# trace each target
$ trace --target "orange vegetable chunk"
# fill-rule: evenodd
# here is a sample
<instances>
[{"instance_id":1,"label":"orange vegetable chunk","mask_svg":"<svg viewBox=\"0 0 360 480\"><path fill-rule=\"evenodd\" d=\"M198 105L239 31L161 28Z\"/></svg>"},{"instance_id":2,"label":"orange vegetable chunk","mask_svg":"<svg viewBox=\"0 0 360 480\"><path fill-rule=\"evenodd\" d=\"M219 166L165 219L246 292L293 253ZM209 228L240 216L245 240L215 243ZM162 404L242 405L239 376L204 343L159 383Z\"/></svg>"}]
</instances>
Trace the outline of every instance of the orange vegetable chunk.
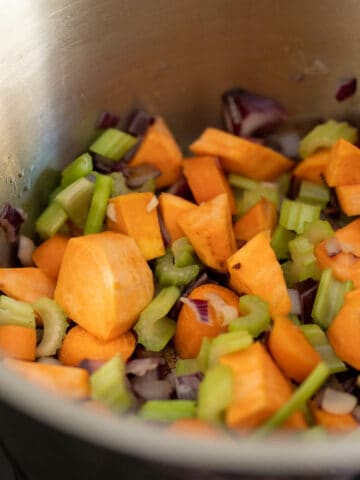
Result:
<instances>
[{"instance_id":1,"label":"orange vegetable chunk","mask_svg":"<svg viewBox=\"0 0 360 480\"><path fill-rule=\"evenodd\" d=\"M182 153L173 136L164 121L161 117L157 117L152 125L150 125L139 148L130 162L128 166L133 166L146 163L150 164L158 168L163 173L156 180L156 188L162 188L172 184L181 176L181 167Z\"/></svg>"},{"instance_id":2,"label":"orange vegetable chunk","mask_svg":"<svg viewBox=\"0 0 360 480\"><path fill-rule=\"evenodd\" d=\"M133 326L140 313L151 300L154 293L153 277L150 269L134 240L128 236L112 232L99 233L70 239L63 259L55 292L55 299L67 315L86 330L102 340L110 340L119 336Z\"/></svg>"},{"instance_id":3,"label":"orange vegetable chunk","mask_svg":"<svg viewBox=\"0 0 360 480\"><path fill-rule=\"evenodd\" d=\"M101 360L105 361L110 359L118 353L124 362L131 356L135 348L136 343L134 335L130 332L126 332L112 340L105 341L99 339L79 326L76 326L67 332L59 352L59 359L62 364L69 366L78 366L82 360L90 359L93 360Z\"/></svg>"},{"instance_id":4,"label":"orange vegetable chunk","mask_svg":"<svg viewBox=\"0 0 360 480\"><path fill-rule=\"evenodd\" d=\"M327 184L332 187L341 185L358 184L360 183L360 149L344 139L340 139L332 146L330 153L330 158L327 164L325 174Z\"/></svg>"},{"instance_id":5,"label":"orange vegetable chunk","mask_svg":"<svg viewBox=\"0 0 360 480\"><path fill-rule=\"evenodd\" d=\"M31 303L43 297L53 298L55 287L55 281L44 273L41 269L33 267L27 267L25 268L0 268L0 290L12 298L26 302Z\"/></svg>"},{"instance_id":6,"label":"orange vegetable chunk","mask_svg":"<svg viewBox=\"0 0 360 480\"><path fill-rule=\"evenodd\" d=\"M326 166L329 161L330 157L330 149L324 148L317 151L297 164L293 171L293 175L303 180L319 184L323 184L324 182L322 176L325 175Z\"/></svg>"},{"instance_id":7,"label":"orange vegetable chunk","mask_svg":"<svg viewBox=\"0 0 360 480\"><path fill-rule=\"evenodd\" d=\"M195 199L198 204L210 200L220 194L225 193L228 198L232 214L236 214L237 209L233 192L227 179L219 164L217 157L209 156L200 156L198 157L190 158L183 160L184 174Z\"/></svg>"},{"instance_id":8,"label":"orange vegetable chunk","mask_svg":"<svg viewBox=\"0 0 360 480\"><path fill-rule=\"evenodd\" d=\"M29 362L11 359L4 359L4 365L8 368L26 379L51 392L73 400L79 400L87 398L90 394L89 377L87 370L80 368L68 367L41 363Z\"/></svg>"},{"instance_id":9,"label":"orange vegetable chunk","mask_svg":"<svg viewBox=\"0 0 360 480\"><path fill-rule=\"evenodd\" d=\"M170 236L171 242L172 243L176 240L186 235L178 224L177 219L181 214L192 209L197 208L195 204L186 200L179 196L163 192L159 197L159 209L166 228Z\"/></svg>"},{"instance_id":10,"label":"orange vegetable chunk","mask_svg":"<svg viewBox=\"0 0 360 480\"><path fill-rule=\"evenodd\" d=\"M257 234L233 255L229 258L227 262L230 275L230 286L239 293L245 293L257 295L268 302L271 316L275 317L289 314L291 307L291 303L282 271L275 254L270 245L271 238L269 231L264 231Z\"/></svg>"},{"instance_id":11,"label":"orange vegetable chunk","mask_svg":"<svg viewBox=\"0 0 360 480\"><path fill-rule=\"evenodd\" d=\"M286 317L275 317L273 327L270 333L268 344L270 352L275 361L287 377L300 383L307 377L321 360L321 358L317 351L311 345L299 328Z\"/></svg>"},{"instance_id":12,"label":"orange vegetable chunk","mask_svg":"<svg viewBox=\"0 0 360 480\"><path fill-rule=\"evenodd\" d=\"M360 257L360 218L358 218L349 223L343 227L335 231L335 236L338 241L342 247L346 250L347 249L354 255Z\"/></svg>"},{"instance_id":13,"label":"orange vegetable chunk","mask_svg":"<svg viewBox=\"0 0 360 480\"><path fill-rule=\"evenodd\" d=\"M342 185L336 187L336 193L340 206L342 210L346 215L351 216L360 215L360 184L356 184L352 185Z\"/></svg>"},{"instance_id":14,"label":"orange vegetable chunk","mask_svg":"<svg viewBox=\"0 0 360 480\"><path fill-rule=\"evenodd\" d=\"M21 360L33 361L35 360L36 342L36 331L34 328L30 328L14 325L0 325L0 353L7 357L9 357Z\"/></svg>"},{"instance_id":15,"label":"orange vegetable chunk","mask_svg":"<svg viewBox=\"0 0 360 480\"><path fill-rule=\"evenodd\" d=\"M316 424L322 426L331 432L338 433L345 433L358 428L358 423L355 419L351 414L342 415L334 414L329 413L319 408L312 408L312 411Z\"/></svg>"},{"instance_id":16,"label":"orange vegetable chunk","mask_svg":"<svg viewBox=\"0 0 360 480\"><path fill-rule=\"evenodd\" d=\"M292 388L290 383L283 375L273 361L263 345L259 342L255 342L247 349L221 357L220 361L222 365L227 365L232 369L234 377L234 398L232 403L226 411L226 422L229 427L234 428L250 429L259 426L278 410L292 396ZM300 412L295 412L285 426L303 429L306 425L303 417Z\"/></svg>"},{"instance_id":17,"label":"orange vegetable chunk","mask_svg":"<svg viewBox=\"0 0 360 480\"><path fill-rule=\"evenodd\" d=\"M273 231L277 223L277 210L275 204L267 199L263 198L247 211L234 225L234 232L236 240L243 240L248 241L258 233L265 230Z\"/></svg>"},{"instance_id":18,"label":"orange vegetable chunk","mask_svg":"<svg viewBox=\"0 0 360 480\"><path fill-rule=\"evenodd\" d=\"M291 169L293 162L279 153L271 149L215 128L207 128L197 140L190 145L189 149L196 155L211 155L220 157L221 163L225 171L237 173L256 180L263 180L268 181L273 180L285 172Z\"/></svg>"},{"instance_id":19,"label":"orange vegetable chunk","mask_svg":"<svg viewBox=\"0 0 360 480\"><path fill-rule=\"evenodd\" d=\"M178 223L191 243L196 253L204 264L222 272L226 272L226 261L236 248L229 202L226 194L222 194L209 201L203 203L194 209L184 212L178 219Z\"/></svg>"},{"instance_id":20,"label":"orange vegetable chunk","mask_svg":"<svg viewBox=\"0 0 360 480\"><path fill-rule=\"evenodd\" d=\"M125 233L134 239L139 247L145 258L148 260L164 255L165 251L162 238L158 219L156 206L149 211L149 205L154 197L153 193L147 192L141 193L132 193L115 197L110 200L107 212L108 212L107 225L110 230L121 233Z\"/></svg>"},{"instance_id":21,"label":"orange vegetable chunk","mask_svg":"<svg viewBox=\"0 0 360 480\"><path fill-rule=\"evenodd\" d=\"M195 313L188 305L184 304L182 307L178 317L175 338L175 349L179 356L184 359L189 358L195 358L198 354L200 350L202 341L204 337L213 338L227 330L227 325L223 325L221 317L209 302L209 323L200 322ZM197 299L206 300L207 294L214 294L218 296L227 304L239 311L238 300L238 296L230 290L221 286L214 284L204 284L194 289L189 296L190 299Z\"/></svg>"},{"instance_id":22,"label":"orange vegetable chunk","mask_svg":"<svg viewBox=\"0 0 360 480\"><path fill-rule=\"evenodd\" d=\"M50 277L56 280L57 279L61 264L69 238L63 235L57 234L42 243L37 247L33 253L32 257L34 264Z\"/></svg>"}]
</instances>

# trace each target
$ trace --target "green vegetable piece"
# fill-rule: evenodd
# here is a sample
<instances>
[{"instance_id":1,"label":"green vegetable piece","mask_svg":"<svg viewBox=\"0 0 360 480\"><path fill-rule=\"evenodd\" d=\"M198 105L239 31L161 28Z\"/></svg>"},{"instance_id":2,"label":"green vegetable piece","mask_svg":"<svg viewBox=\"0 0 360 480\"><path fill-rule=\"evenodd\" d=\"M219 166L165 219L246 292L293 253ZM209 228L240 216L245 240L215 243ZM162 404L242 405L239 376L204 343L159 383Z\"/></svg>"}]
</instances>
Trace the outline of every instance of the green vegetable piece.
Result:
<instances>
[{"instance_id":1,"label":"green vegetable piece","mask_svg":"<svg viewBox=\"0 0 360 480\"><path fill-rule=\"evenodd\" d=\"M338 358L327 339L326 335L323 331L318 325L314 324L306 324L300 326L302 331L308 340L314 348L320 355L329 367L331 374L333 374L346 371L347 369L346 365Z\"/></svg>"},{"instance_id":2,"label":"green vegetable piece","mask_svg":"<svg viewBox=\"0 0 360 480\"><path fill-rule=\"evenodd\" d=\"M260 188L261 184L261 182L251 179L247 177L232 173L231 172L228 176L228 180L231 186L242 189L248 190L252 190Z\"/></svg>"},{"instance_id":3,"label":"green vegetable piece","mask_svg":"<svg viewBox=\"0 0 360 480\"><path fill-rule=\"evenodd\" d=\"M279 224L288 230L292 230L299 234L303 233L306 222L310 223L318 219L321 211L321 207L304 203L297 201L292 201L288 199L284 199L281 208L280 213Z\"/></svg>"},{"instance_id":4,"label":"green vegetable piece","mask_svg":"<svg viewBox=\"0 0 360 480\"><path fill-rule=\"evenodd\" d=\"M121 172L115 172L110 175L113 180L113 183L111 197L116 197L122 195L128 194L129 193L133 193L133 190L128 187L126 183L126 179L123 173Z\"/></svg>"},{"instance_id":5,"label":"green vegetable piece","mask_svg":"<svg viewBox=\"0 0 360 480\"><path fill-rule=\"evenodd\" d=\"M312 182L306 181L302 181L300 186L299 195L298 193L297 201L308 203L316 205L323 207L329 202L330 198L330 191L328 187L324 184L322 185L316 184Z\"/></svg>"},{"instance_id":6,"label":"green vegetable piece","mask_svg":"<svg viewBox=\"0 0 360 480\"><path fill-rule=\"evenodd\" d=\"M325 362L320 362L305 380L297 389L286 403L278 409L276 413L269 418L253 435L253 438L261 438L268 435L274 430L279 427L293 414L297 411L303 408L303 407L312 396L316 393L326 380L330 374L329 368Z\"/></svg>"},{"instance_id":7,"label":"green vegetable piece","mask_svg":"<svg viewBox=\"0 0 360 480\"><path fill-rule=\"evenodd\" d=\"M288 246L289 242L295 238L295 233L285 228L278 224L275 229L273 233L271 241L271 245L279 261L280 260L284 260L290 258L289 248Z\"/></svg>"},{"instance_id":8,"label":"green vegetable piece","mask_svg":"<svg viewBox=\"0 0 360 480\"><path fill-rule=\"evenodd\" d=\"M55 355L57 351L61 346L68 326L69 326L66 315L58 304L54 301L48 298L41 298L33 303L33 307L36 312L42 319L44 330L42 339L36 350L36 356L39 357L50 356Z\"/></svg>"},{"instance_id":9,"label":"green vegetable piece","mask_svg":"<svg viewBox=\"0 0 360 480\"><path fill-rule=\"evenodd\" d=\"M195 257L195 253L193 248L187 237L181 237L173 242L171 248L174 258L174 262L175 266L180 268L185 267L196 264L197 262Z\"/></svg>"},{"instance_id":10,"label":"green vegetable piece","mask_svg":"<svg viewBox=\"0 0 360 480\"><path fill-rule=\"evenodd\" d=\"M119 413L128 410L131 406L133 402L133 398L130 392L127 390L125 378L125 364L118 354L116 355L93 373L90 377L91 398L105 403L111 409Z\"/></svg>"},{"instance_id":11,"label":"green vegetable piece","mask_svg":"<svg viewBox=\"0 0 360 480\"><path fill-rule=\"evenodd\" d=\"M168 249L165 255L156 259L155 266L155 275L159 282L160 286L180 286L187 285L196 278L199 273L200 269L199 265L191 265L184 267L176 267L173 260L174 260L173 255L170 249Z\"/></svg>"},{"instance_id":12,"label":"green vegetable piece","mask_svg":"<svg viewBox=\"0 0 360 480\"><path fill-rule=\"evenodd\" d=\"M323 329L327 329L341 308L344 302L344 297L346 293L353 289L352 281L349 280L344 282L339 281L333 277L331 269L325 269L322 273L317 293L311 314L314 321L316 323Z\"/></svg>"},{"instance_id":13,"label":"green vegetable piece","mask_svg":"<svg viewBox=\"0 0 360 480\"><path fill-rule=\"evenodd\" d=\"M178 288L172 286L162 289L160 292L141 313L139 319L134 328L138 336L138 343L142 344L147 350L157 352L164 348L175 333L176 327L176 323L171 319L166 316L180 296L180 292Z\"/></svg>"},{"instance_id":14,"label":"green vegetable piece","mask_svg":"<svg viewBox=\"0 0 360 480\"><path fill-rule=\"evenodd\" d=\"M294 314L290 314L292 313L288 314L288 317L292 322L293 323L297 326L300 326L301 324L300 320L298 315Z\"/></svg>"},{"instance_id":15,"label":"green vegetable piece","mask_svg":"<svg viewBox=\"0 0 360 480\"><path fill-rule=\"evenodd\" d=\"M255 338L265 331L269 329L270 323L269 305L261 297L254 295L242 295L239 300L239 306L240 310L243 314L242 316L232 321L229 325L229 332L241 331L243 330L248 332L251 336Z\"/></svg>"},{"instance_id":16,"label":"green vegetable piece","mask_svg":"<svg viewBox=\"0 0 360 480\"><path fill-rule=\"evenodd\" d=\"M212 341L209 337L204 337L202 340L201 347L199 353L197 357L197 362L199 366L199 370L203 372L203 373L207 370L209 361L209 357L211 346Z\"/></svg>"},{"instance_id":17,"label":"green vegetable piece","mask_svg":"<svg viewBox=\"0 0 360 480\"><path fill-rule=\"evenodd\" d=\"M272 183L262 182L258 189L248 190L244 190L241 200L237 204L238 212L239 216L244 214L253 206L263 198L267 199L273 202L277 207L279 204L279 195L278 186L276 183Z\"/></svg>"},{"instance_id":18,"label":"green vegetable piece","mask_svg":"<svg viewBox=\"0 0 360 480\"><path fill-rule=\"evenodd\" d=\"M52 203L46 208L38 218L35 224L35 229L42 239L46 239L51 237L57 233L65 223L68 218L68 216L65 211L60 205L56 203Z\"/></svg>"},{"instance_id":19,"label":"green vegetable piece","mask_svg":"<svg viewBox=\"0 0 360 480\"><path fill-rule=\"evenodd\" d=\"M316 258L314 254L314 247L305 236L298 236L289 242L289 250L292 258L294 262L298 265L307 266L315 262L316 262Z\"/></svg>"},{"instance_id":20,"label":"green vegetable piece","mask_svg":"<svg viewBox=\"0 0 360 480\"><path fill-rule=\"evenodd\" d=\"M32 328L36 328L35 315L34 310L30 304L21 301L15 300L11 298L1 294L0 299L0 325L11 325Z\"/></svg>"},{"instance_id":21,"label":"green vegetable piece","mask_svg":"<svg viewBox=\"0 0 360 480\"><path fill-rule=\"evenodd\" d=\"M89 150L93 152L106 157L112 160L117 161L121 159L125 154L129 150L134 146L137 141L136 138L126 133L116 129L109 128L104 131L95 141L90 147Z\"/></svg>"},{"instance_id":22,"label":"green vegetable piece","mask_svg":"<svg viewBox=\"0 0 360 480\"><path fill-rule=\"evenodd\" d=\"M222 356L228 354L243 350L250 346L253 342L252 336L245 330L240 330L221 334L212 340L208 360L208 365L210 368L216 365Z\"/></svg>"},{"instance_id":23,"label":"green vegetable piece","mask_svg":"<svg viewBox=\"0 0 360 480\"><path fill-rule=\"evenodd\" d=\"M175 369L176 376L181 376L188 375L201 371L197 359L183 359L179 358L176 363L176 371Z\"/></svg>"},{"instance_id":24,"label":"green vegetable piece","mask_svg":"<svg viewBox=\"0 0 360 480\"><path fill-rule=\"evenodd\" d=\"M91 200L94 190L94 184L85 178L80 178L62 190L55 198L55 202L59 204L65 211L71 220L77 227L82 228L84 227L87 217Z\"/></svg>"},{"instance_id":25,"label":"green vegetable piece","mask_svg":"<svg viewBox=\"0 0 360 480\"><path fill-rule=\"evenodd\" d=\"M312 262L307 265L297 264L292 261L287 261L281 265L281 266L287 286L290 288L296 283L307 279L307 278L311 278L315 280L319 280L321 276L321 270L319 266L316 261Z\"/></svg>"},{"instance_id":26,"label":"green vegetable piece","mask_svg":"<svg viewBox=\"0 0 360 480\"><path fill-rule=\"evenodd\" d=\"M139 416L144 420L162 422L173 422L180 419L195 418L195 402L188 400L152 400L144 403L139 412Z\"/></svg>"},{"instance_id":27,"label":"green vegetable piece","mask_svg":"<svg viewBox=\"0 0 360 480\"><path fill-rule=\"evenodd\" d=\"M307 238L309 242L315 245L326 239L334 237L334 231L331 225L328 221L320 220L315 220L314 222L308 223L304 226L303 236Z\"/></svg>"},{"instance_id":28,"label":"green vegetable piece","mask_svg":"<svg viewBox=\"0 0 360 480\"><path fill-rule=\"evenodd\" d=\"M65 188L80 178L84 177L91 173L93 169L93 163L91 155L88 153L84 153L78 157L72 162L66 166L61 175L62 177L61 181L60 188Z\"/></svg>"},{"instance_id":29,"label":"green vegetable piece","mask_svg":"<svg viewBox=\"0 0 360 480\"><path fill-rule=\"evenodd\" d=\"M279 194L280 196L285 197L288 191L290 184L291 176L289 173L285 173L276 179L276 183L278 184L278 188Z\"/></svg>"},{"instance_id":30,"label":"green vegetable piece","mask_svg":"<svg viewBox=\"0 0 360 480\"><path fill-rule=\"evenodd\" d=\"M322 124L318 125L314 128L300 141L299 148L299 153L302 158L306 158L318 149L321 148L329 148L341 138L345 139L351 143L356 143L358 138L357 129L351 126L346 122L338 122L334 120L330 120Z\"/></svg>"},{"instance_id":31,"label":"green vegetable piece","mask_svg":"<svg viewBox=\"0 0 360 480\"><path fill-rule=\"evenodd\" d=\"M89 210L85 225L84 231L84 235L101 232L106 212L107 205L111 194L112 189L113 179L109 176L98 174L96 178L93 196L92 197Z\"/></svg>"},{"instance_id":32,"label":"green vegetable piece","mask_svg":"<svg viewBox=\"0 0 360 480\"><path fill-rule=\"evenodd\" d=\"M232 402L234 394L234 382L232 370L229 366L223 365L216 365L207 371L204 378L200 383L198 395L198 405L197 416L202 420L213 423L222 423L224 411Z\"/></svg>"}]
</instances>

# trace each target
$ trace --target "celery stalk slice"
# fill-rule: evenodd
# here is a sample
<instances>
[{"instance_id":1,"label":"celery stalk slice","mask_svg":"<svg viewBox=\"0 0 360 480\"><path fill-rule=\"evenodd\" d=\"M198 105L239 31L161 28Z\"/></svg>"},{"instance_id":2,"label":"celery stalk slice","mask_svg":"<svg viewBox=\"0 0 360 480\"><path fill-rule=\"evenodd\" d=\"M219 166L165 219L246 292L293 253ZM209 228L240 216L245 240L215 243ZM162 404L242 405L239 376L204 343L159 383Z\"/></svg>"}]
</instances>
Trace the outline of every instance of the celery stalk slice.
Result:
<instances>
[{"instance_id":1,"label":"celery stalk slice","mask_svg":"<svg viewBox=\"0 0 360 480\"><path fill-rule=\"evenodd\" d=\"M32 328L36 328L35 315L34 310L30 304L17 300L11 298L1 294L0 299L0 325L11 325Z\"/></svg>"},{"instance_id":2,"label":"celery stalk slice","mask_svg":"<svg viewBox=\"0 0 360 480\"><path fill-rule=\"evenodd\" d=\"M46 239L52 237L63 226L68 218L68 216L64 209L58 204L54 202L49 205L41 214L36 221L35 225L35 229L42 239Z\"/></svg>"},{"instance_id":3,"label":"celery stalk slice","mask_svg":"<svg viewBox=\"0 0 360 480\"><path fill-rule=\"evenodd\" d=\"M104 131L91 145L89 149L91 151L115 161L120 160L125 154L131 148L136 144L137 140L136 138L126 133L116 129L110 128Z\"/></svg>"},{"instance_id":4,"label":"celery stalk slice","mask_svg":"<svg viewBox=\"0 0 360 480\"><path fill-rule=\"evenodd\" d=\"M93 169L93 163L91 155L88 153L84 153L78 157L72 162L66 166L62 172L62 177L60 187L62 189L66 187L80 178L84 177L91 173Z\"/></svg>"},{"instance_id":5,"label":"celery stalk slice","mask_svg":"<svg viewBox=\"0 0 360 480\"><path fill-rule=\"evenodd\" d=\"M90 204L94 190L94 184L85 178L80 178L69 185L56 195L55 200L65 211L73 223L79 228L83 228L88 214Z\"/></svg>"},{"instance_id":6,"label":"celery stalk slice","mask_svg":"<svg viewBox=\"0 0 360 480\"><path fill-rule=\"evenodd\" d=\"M112 189L113 179L109 176L98 174L96 178L93 196L92 197L88 214L85 225L84 231L84 235L101 232L103 225L105 217L107 205L111 194Z\"/></svg>"},{"instance_id":7,"label":"celery stalk slice","mask_svg":"<svg viewBox=\"0 0 360 480\"><path fill-rule=\"evenodd\" d=\"M189 418L195 418L195 402L190 400L152 400L144 403L139 412L139 416L144 420L164 422L173 422L180 419Z\"/></svg>"},{"instance_id":8,"label":"celery stalk slice","mask_svg":"<svg viewBox=\"0 0 360 480\"><path fill-rule=\"evenodd\" d=\"M253 343L253 339L249 333L245 330L240 330L221 334L214 338L211 343L208 360L208 365L210 368L214 366L218 363L220 358L224 355L236 352L247 348Z\"/></svg>"},{"instance_id":9,"label":"celery stalk slice","mask_svg":"<svg viewBox=\"0 0 360 480\"><path fill-rule=\"evenodd\" d=\"M232 321L229 325L229 332L242 331L247 331L251 336L256 337L269 328L270 324L270 316L268 304L261 297L254 295L244 295L240 297L239 302L240 311L244 313L244 315Z\"/></svg>"}]
</instances>

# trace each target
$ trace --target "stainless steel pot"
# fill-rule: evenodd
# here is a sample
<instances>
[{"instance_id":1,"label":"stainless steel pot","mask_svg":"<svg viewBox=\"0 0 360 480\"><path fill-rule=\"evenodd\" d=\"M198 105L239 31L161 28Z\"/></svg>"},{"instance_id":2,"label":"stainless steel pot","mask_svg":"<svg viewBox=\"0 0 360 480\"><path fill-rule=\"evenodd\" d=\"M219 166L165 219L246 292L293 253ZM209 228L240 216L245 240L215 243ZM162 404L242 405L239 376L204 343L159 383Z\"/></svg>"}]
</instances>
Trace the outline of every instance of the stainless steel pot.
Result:
<instances>
[{"instance_id":1,"label":"stainless steel pot","mask_svg":"<svg viewBox=\"0 0 360 480\"><path fill-rule=\"evenodd\" d=\"M219 96L225 88L238 86L278 98L295 117L348 117L356 119L358 115L358 95L340 105L333 97L339 78L360 74L359 57L360 33L356 21L360 16L360 3L356 0L256 0L175 0L137 1L119 0L0 0L0 204L6 200L25 207L33 216L39 210L54 173L62 165L83 151L93 134L93 124L98 112L105 109L123 112L138 104L165 117L180 141L185 144L206 126L219 124ZM360 470L359 442L344 439L335 446L324 441L305 445L287 441L245 445L178 438L156 428L123 419L117 421L84 411L25 384L0 367L1 428L3 437L22 465L38 479L63 477L92 479L100 472L122 473L124 478L134 478L135 470L143 478L150 478L150 467L136 459L156 462L157 478L163 478L160 463L210 471L266 473L273 472L305 473ZM1 263L6 264L6 247L1 244ZM47 458L59 464L51 471L47 470ZM133 468L126 477L126 465Z\"/></svg>"}]
</instances>

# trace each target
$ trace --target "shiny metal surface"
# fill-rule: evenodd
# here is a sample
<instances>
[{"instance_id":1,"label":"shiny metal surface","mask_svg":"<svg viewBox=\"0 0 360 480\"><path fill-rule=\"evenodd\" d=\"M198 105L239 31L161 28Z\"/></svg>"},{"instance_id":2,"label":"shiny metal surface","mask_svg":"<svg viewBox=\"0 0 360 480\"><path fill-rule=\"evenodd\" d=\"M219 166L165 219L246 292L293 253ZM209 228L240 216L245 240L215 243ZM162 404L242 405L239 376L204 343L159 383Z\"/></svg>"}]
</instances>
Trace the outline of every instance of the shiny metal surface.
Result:
<instances>
[{"instance_id":1,"label":"shiny metal surface","mask_svg":"<svg viewBox=\"0 0 360 480\"><path fill-rule=\"evenodd\" d=\"M219 124L219 95L225 88L238 86L275 97L282 101L292 115L302 117L358 117L359 95L339 105L334 98L335 87L340 78L360 74L359 52L360 30L356 27L360 14L360 2L356 0L234 0L132 0L0 0L0 204L6 200L25 206L31 214L37 212L43 201L53 173L65 162L82 152L93 135L93 125L98 112L104 109L126 113L133 105L142 105L153 112L162 114L168 121L176 136L185 144L206 126ZM123 434L110 437L104 444L123 448ZM305 457L294 449L290 452L295 465L299 466ZM255 455L246 463L255 468L259 460ZM6 261L5 249L0 245L1 263ZM22 408L21 401L11 397L12 401ZM5 382L9 380L0 372L0 378ZM271 460L262 456L265 463Z\"/></svg>"}]
</instances>

